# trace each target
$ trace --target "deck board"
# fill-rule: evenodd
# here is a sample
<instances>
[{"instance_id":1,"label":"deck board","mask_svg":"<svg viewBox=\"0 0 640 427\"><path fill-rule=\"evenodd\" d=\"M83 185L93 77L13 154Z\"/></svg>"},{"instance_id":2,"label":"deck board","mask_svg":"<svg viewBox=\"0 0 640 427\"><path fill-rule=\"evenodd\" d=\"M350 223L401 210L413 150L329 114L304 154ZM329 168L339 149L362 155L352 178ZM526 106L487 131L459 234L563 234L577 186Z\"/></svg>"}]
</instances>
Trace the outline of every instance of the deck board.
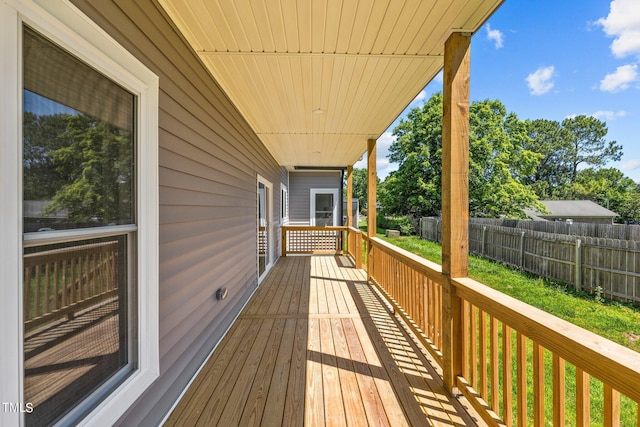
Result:
<instances>
[{"instance_id":1,"label":"deck board","mask_svg":"<svg viewBox=\"0 0 640 427\"><path fill-rule=\"evenodd\" d=\"M279 260L166 421L165 426L202 425L241 426L406 426L437 425L454 426L477 425L457 400L447 396L433 359L429 358L401 321L392 315L382 299L366 281L366 276L344 256L285 257Z\"/></svg>"}]
</instances>

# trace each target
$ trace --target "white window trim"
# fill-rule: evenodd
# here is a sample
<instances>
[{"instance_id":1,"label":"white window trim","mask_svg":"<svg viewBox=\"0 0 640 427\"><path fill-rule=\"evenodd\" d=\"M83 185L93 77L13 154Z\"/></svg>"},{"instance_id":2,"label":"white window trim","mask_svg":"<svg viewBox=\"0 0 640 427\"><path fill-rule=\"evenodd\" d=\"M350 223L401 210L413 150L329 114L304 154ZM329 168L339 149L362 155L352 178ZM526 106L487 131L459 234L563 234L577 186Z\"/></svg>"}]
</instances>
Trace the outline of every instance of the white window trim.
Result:
<instances>
[{"instance_id":1,"label":"white window trim","mask_svg":"<svg viewBox=\"0 0 640 427\"><path fill-rule=\"evenodd\" d=\"M280 206L281 214L281 222L283 226L288 224L289 220L289 199L288 186L281 182L281 208ZM282 210L284 210L284 215L282 215Z\"/></svg>"},{"instance_id":2,"label":"white window trim","mask_svg":"<svg viewBox=\"0 0 640 427\"><path fill-rule=\"evenodd\" d=\"M334 194L333 219L333 226L337 226L338 222L338 214L339 192L339 188L310 188L310 226L316 226L315 215L315 194Z\"/></svg>"},{"instance_id":3,"label":"white window trim","mask_svg":"<svg viewBox=\"0 0 640 427\"><path fill-rule=\"evenodd\" d=\"M4 0L0 5L0 54L4 59L1 64L0 95L3 101L0 106L0 181L2 185L2 208L0 212L0 256L6 286L0 286L0 339L5 348L0 359L0 401L25 405L23 398L22 250L23 244L22 221L22 64L22 27L25 23L90 65L137 96L138 121L137 126L137 253L138 317L137 332L138 368L121 384L81 421L79 425L113 425L159 376L158 263L158 77L68 1L30 0ZM23 413L0 410L0 425L23 425Z\"/></svg>"}]
</instances>

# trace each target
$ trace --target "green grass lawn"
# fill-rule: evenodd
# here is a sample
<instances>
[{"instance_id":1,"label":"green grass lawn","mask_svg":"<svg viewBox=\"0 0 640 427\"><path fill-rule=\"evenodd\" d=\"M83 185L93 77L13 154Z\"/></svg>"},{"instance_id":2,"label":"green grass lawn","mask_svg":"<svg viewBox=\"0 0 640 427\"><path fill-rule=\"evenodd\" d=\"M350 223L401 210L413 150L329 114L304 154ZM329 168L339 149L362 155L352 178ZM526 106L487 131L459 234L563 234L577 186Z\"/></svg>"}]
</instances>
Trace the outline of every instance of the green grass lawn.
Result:
<instances>
[{"instance_id":1,"label":"green grass lawn","mask_svg":"<svg viewBox=\"0 0 640 427\"><path fill-rule=\"evenodd\" d=\"M470 255L469 264L469 277L517 299L593 332L640 353L640 308L631 305L608 301L600 302L593 296L583 292L577 294L572 285L541 278L474 255ZM423 240L415 236L402 236L398 238L386 238L381 234L377 236L388 242L421 256L426 259L441 264L441 248L439 244Z\"/></svg>"},{"instance_id":2,"label":"green grass lawn","mask_svg":"<svg viewBox=\"0 0 640 427\"><path fill-rule=\"evenodd\" d=\"M524 302L629 348L640 353L640 308L631 305L602 300L588 294L575 292L573 286L537 277L490 260L471 255L469 261L469 277ZM378 237L390 243L437 263L441 265L441 245L413 236L402 236L398 238L387 238L378 230ZM600 381L591 381L591 425L603 425L603 387ZM566 377L567 395L566 419L567 425L575 425L575 367L567 365ZM551 353L545 350L545 396L545 420L552 420L552 391ZM637 405L623 395L621 405L621 425L634 425L637 418ZM532 417L532 366L529 362L528 413ZM512 393L516 394L515 383ZM532 343L528 342L530 351ZM515 354L515 346L511 353ZM502 384L502 374L499 380ZM516 374L514 367L514 379Z\"/></svg>"}]
</instances>

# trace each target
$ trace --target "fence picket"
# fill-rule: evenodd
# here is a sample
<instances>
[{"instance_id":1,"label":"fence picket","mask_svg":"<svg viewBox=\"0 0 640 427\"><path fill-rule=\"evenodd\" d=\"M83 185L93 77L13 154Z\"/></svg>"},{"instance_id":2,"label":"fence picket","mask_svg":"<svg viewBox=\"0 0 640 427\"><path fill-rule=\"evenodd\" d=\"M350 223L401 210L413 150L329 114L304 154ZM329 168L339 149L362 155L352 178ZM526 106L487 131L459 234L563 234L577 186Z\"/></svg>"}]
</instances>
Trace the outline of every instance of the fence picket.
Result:
<instances>
[{"instance_id":1,"label":"fence picket","mask_svg":"<svg viewBox=\"0 0 640 427\"><path fill-rule=\"evenodd\" d=\"M469 221L469 244L470 252L516 267L540 276L573 284L577 289L593 293L597 292L609 298L633 302L640 305L640 256L640 227L619 225L528 221L473 218ZM433 241L439 241L441 233L441 222L439 218L422 218L420 222L420 237Z\"/></svg>"}]
</instances>

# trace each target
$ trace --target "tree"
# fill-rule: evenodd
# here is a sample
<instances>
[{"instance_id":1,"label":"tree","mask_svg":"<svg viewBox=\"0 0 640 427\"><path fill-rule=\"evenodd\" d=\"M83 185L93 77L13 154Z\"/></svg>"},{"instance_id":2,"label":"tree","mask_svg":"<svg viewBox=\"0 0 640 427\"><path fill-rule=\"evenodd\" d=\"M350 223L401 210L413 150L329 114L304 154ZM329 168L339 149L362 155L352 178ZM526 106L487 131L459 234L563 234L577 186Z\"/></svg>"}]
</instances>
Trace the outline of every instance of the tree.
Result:
<instances>
[{"instance_id":1,"label":"tree","mask_svg":"<svg viewBox=\"0 0 640 427\"><path fill-rule=\"evenodd\" d=\"M507 113L505 106L498 100L487 100L472 103L470 107L470 184L469 188L470 208L470 215L481 217L495 217L504 216L520 218L525 216L524 209L530 207L540 209L544 209L539 203L536 195L532 189L523 183L524 178L532 174L540 160L540 155L526 149L527 135L525 123L517 118L514 113Z\"/></svg>"},{"instance_id":2,"label":"tree","mask_svg":"<svg viewBox=\"0 0 640 427\"><path fill-rule=\"evenodd\" d=\"M617 161L621 159L623 153L622 146L615 141L606 141L605 137L608 131L605 123L591 116L580 115L575 117L564 119L561 126L569 132L571 148L568 154L569 158L569 165L571 168L571 183L575 183L578 173L579 165L585 164L594 168L599 168L605 165L609 161Z\"/></svg>"},{"instance_id":3,"label":"tree","mask_svg":"<svg viewBox=\"0 0 640 427\"><path fill-rule=\"evenodd\" d=\"M533 174L541 156L527 149L524 144L528 139L525 125L515 114L507 112L503 104L498 101L486 100L472 103L470 107L470 150L469 183L470 214L477 216L496 217L502 215L513 217L523 217L526 206L542 209L534 192L522 182L524 178ZM438 215L441 207L442 119L442 94L435 94L420 108L413 108L394 130L394 134L397 138L390 148L390 160L399 163L399 168L389 176L382 186L381 198L383 205L390 213L417 216Z\"/></svg>"},{"instance_id":4,"label":"tree","mask_svg":"<svg viewBox=\"0 0 640 427\"><path fill-rule=\"evenodd\" d=\"M352 182L353 188L352 193L352 197L359 199L359 205L361 209L366 206L368 195L368 170L365 168L354 168L352 171ZM347 186L345 181L343 187L345 192L344 197L346 201L346 191ZM376 175L376 179L378 185L380 182L380 179ZM379 189L379 185L375 188ZM346 181L346 174L345 179Z\"/></svg>"},{"instance_id":5,"label":"tree","mask_svg":"<svg viewBox=\"0 0 640 427\"><path fill-rule=\"evenodd\" d=\"M441 183L442 94L434 94L421 108L413 108L392 132L397 137L389 151L389 160L400 164L398 170L391 173L383 183L380 193L381 204L386 212L391 214L410 215L417 217L438 215L441 208Z\"/></svg>"},{"instance_id":6,"label":"tree","mask_svg":"<svg viewBox=\"0 0 640 427\"><path fill-rule=\"evenodd\" d=\"M67 212L69 221L73 223L129 223L133 218L133 146L131 133L90 116L81 114L36 115L26 112L24 130L25 139L24 148L24 188L25 200L42 200L52 202L43 210L45 215L63 210Z\"/></svg>"},{"instance_id":7,"label":"tree","mask_svg":"<svg viewBox=\"0 0 640 427\"><path fill-rule=\"evenodd\" d=\"M638 185L630 178L626 176L619 170L615 168L608 168L602 169L588 168L578 171L576 181L572 186L572 192L578 199L587 199L595 202L619 214L619 221L638 221L640 213L637 209L638 205Z\"/></svg>"},{"instance_id":8,"label":"tree","mask_svg":"<svg viewBox=\"0 0 640 427\"><path fill-rule=\"evenodd\" d=\"M570 183L571 170L570 163L570 153L572 149L569 132L557 121L539 119L525 121L529 139L525 141L525 148L539 154L541 158L533 173L523 179L525 185L530 185L540 199L554 199L559 197L558 193Z\"/></svg>"}]
</instances>

